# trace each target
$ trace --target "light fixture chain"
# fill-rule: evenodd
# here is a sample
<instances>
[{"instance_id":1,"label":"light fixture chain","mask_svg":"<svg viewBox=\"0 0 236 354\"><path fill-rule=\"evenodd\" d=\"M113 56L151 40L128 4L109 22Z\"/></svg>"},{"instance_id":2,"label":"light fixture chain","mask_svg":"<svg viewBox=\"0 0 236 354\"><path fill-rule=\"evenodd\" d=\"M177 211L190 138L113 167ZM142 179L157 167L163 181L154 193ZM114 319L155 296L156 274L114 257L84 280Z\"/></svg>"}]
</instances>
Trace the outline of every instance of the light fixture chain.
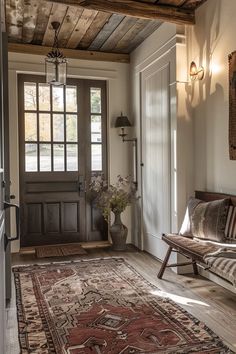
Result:
<instances>
[{"instance_id":1,"label":"light fixture chain","mask_svg":"<svg viewBox=\"0 0 236 354\"><path fill-rule=\"evenodd\" d=\"M58 40L58 36L59 28L57 28L56 30L55 28L55 33L53 47L52 46L53 50L55 47L58 51L59 45Z\"/></svg>"}]
</instances>

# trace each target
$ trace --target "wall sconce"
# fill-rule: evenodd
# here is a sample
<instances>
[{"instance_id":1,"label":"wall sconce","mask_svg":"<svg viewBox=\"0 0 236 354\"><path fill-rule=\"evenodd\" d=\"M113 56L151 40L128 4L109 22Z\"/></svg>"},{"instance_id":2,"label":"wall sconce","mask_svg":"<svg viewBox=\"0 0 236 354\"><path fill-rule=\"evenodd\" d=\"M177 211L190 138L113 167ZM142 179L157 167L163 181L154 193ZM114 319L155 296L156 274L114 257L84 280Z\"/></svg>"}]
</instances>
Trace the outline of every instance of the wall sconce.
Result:
<instances>
[{"instance_id":1,"label":"wall sconce","mask_svg":"<svg viewBox=\"0 0 236 354\"><path fill-rule=\"evenodd\" d=\"M190 65L190 68L189 73L191 81L200 80L202 80L204 77L204 69L201 65L198 69L195 62L193 60Z\"/></svg>"},{"instance_id":2,"label":"wall sconce","mask_svg":"<svg viewBox=\"0 0 236 354\"><path fill-rule=\"evenodd\" d=\"M133 142L133 164L134 162L133 171L133 182L135 186L136 190L137 188L137 183L138 185L137 178L137 138L126 138L127 134L128 135L125 131L125 128L130 127L131 127L131 124L127 116L123 116L122 112L121 111L121 115L116 118L115 127L115 128L119 128L121 129L119 135L122 138L122 142Z\"/></svg>"}]
</instances>

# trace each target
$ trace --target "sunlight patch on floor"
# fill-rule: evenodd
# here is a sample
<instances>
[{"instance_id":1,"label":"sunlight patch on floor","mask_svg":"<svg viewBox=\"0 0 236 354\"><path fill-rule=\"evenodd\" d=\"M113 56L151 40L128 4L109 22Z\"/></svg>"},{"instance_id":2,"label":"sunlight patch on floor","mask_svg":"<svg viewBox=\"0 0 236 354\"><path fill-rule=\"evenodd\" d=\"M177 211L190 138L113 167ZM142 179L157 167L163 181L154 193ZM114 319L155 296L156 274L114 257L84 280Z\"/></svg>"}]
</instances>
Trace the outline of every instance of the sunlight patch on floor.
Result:
<instances>
[{"instance_id":1,"label":"sunlight patch on floor","mask_svg":"<svg viewBox=\"0 0 236 354\"><path fill-rule=\"evenodd\" d=\"M193 307L194 305L198 305L206 307L211 307L207 303L197 300L182 296L176 295L172 293L165 292L160 290L152 290L151 293L152 295L161 296L159 297L169 298L178 304L189 306Z\"/></svg>"}]
</instances>

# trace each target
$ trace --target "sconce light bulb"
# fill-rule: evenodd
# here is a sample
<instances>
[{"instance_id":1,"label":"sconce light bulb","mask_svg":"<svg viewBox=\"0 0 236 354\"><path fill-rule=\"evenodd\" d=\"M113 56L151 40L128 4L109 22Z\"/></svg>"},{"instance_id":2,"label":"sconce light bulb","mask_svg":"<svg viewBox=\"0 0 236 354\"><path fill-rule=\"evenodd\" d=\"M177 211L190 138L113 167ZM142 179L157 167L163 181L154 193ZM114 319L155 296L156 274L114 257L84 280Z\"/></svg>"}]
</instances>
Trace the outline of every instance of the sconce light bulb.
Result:
<instances>
[{"instance_id":1,"label":"sconce light bulb","mask_svg":"<svg viewBox=\"0 0 236 354\"><path fill-rule=\"evenodd\" d=\"M204 69L201 65L198 69L195 62L193 60L190 65L190 72L189 70L190 77L192 81L195 81L196 79L201 80L204 78Z\"/></svg>"}]
</instances>

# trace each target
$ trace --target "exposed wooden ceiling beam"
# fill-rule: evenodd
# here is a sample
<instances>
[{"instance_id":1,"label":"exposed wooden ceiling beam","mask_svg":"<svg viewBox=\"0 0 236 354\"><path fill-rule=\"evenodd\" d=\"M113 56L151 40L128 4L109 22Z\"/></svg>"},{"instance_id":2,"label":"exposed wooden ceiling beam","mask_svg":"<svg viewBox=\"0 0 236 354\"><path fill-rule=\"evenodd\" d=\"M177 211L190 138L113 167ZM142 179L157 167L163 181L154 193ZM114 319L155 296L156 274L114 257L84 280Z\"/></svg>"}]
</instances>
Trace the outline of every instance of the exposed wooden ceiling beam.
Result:
<instances>
[{"instance_id":1,"label":"exposed wooden ceiling beam","mask_svg":"<svg viewBox=\"0 0 236 354\"><path fill-rule=\"evenodd\" d=\"M192 25L195 24L195 14L193 9L187 9L179 8L172 6L167 6L150 3L139 2L134 0L69 0L48 0L46 1L63 4L70 6L78 6L89 9L100 11L108 12L145 19L153 20L158 19L169 22L180 24L188 24Z\"/></svg>"},{"instance_id":2,"label":"exposed wooden ceiling beam","mask_svg":"<svg viewBox=\"0 0 236 354\"><path fill-rule=\"evenodd\" d=\"M63 53L66 57L71 59L88 60L103 61L116 62L125 63L129 63L130 59L129 54L121 54L101 52L94 51L78 50L62 48L64 49L61 49ZM8 51L11 52L46 56L51 49L51 47L42 46L38 45L25 44L13 43L8 43Z\"/></svg>"}]
</instances>

